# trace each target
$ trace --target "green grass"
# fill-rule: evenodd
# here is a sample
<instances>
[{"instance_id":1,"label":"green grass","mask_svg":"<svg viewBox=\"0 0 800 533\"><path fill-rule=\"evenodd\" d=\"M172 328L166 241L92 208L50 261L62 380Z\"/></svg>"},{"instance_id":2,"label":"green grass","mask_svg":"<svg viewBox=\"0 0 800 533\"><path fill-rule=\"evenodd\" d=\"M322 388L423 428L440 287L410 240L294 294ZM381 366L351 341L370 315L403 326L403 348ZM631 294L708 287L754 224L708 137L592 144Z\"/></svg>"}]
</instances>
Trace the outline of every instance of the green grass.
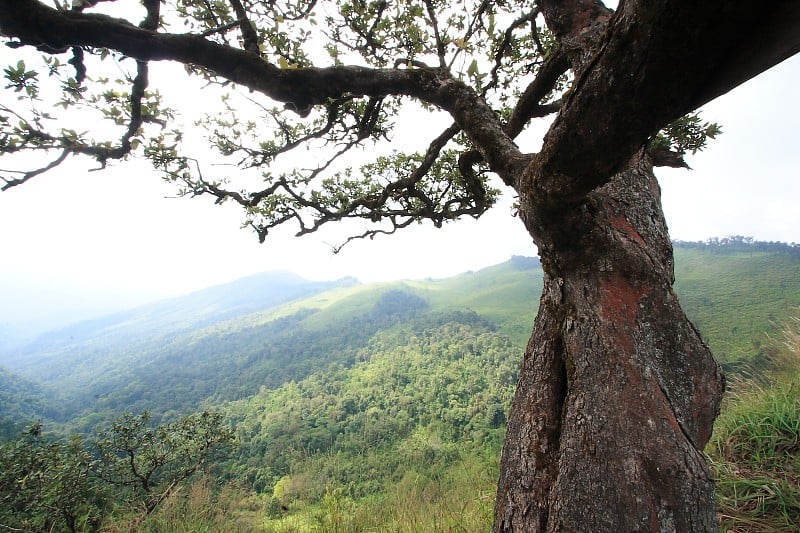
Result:
<instances>
[{"instance_id":1,"label":"green grass","mask_svg":"<svg viewBox=\"0 0 800 533\"><path fill-rule=\"evenodd\" d=\"M314 532L319 533L391 532L396 533L443 532L482 533L491 529L496 483L497 460L479 456L469 456L439 476L410 471L387 493L354 500L345 496L342 488L328 489L321 503L313 504L298 503L286 517L269 520L265 523L265 531L272 533Z\"/></svg>"},{"instance_id":2,"label":"green grass","mask_svg":"<svg viewBox=\"0 0 800 533\"><path fill-rule=\"evenodd\" d=\"M146 517L135 511L123 512L104 521L101 528L104 533L220 533L246 533L264 531L260 524L263 513L257 498L232 484L219 487L207 477L199 477L187 486L179 489L160 505L155 512Z\"/></svg>"},{"instance_id":3,"label":"green grass","mask_svg":"<svg viewBox=\"0 0 800 533\"><path fill-rule=\"evenodd\" d=\"M749 379L740 377L734 380L715 428L715 432L706 449L717 481L716 489L722 530L734 532L756 532L797 531L800 523L800 322L794 320L783 331L784 345L771 351L769 361L770 369Z\"/></svg>"},{"instance_id":4,"label":"green grass","mask_svg":"<svg viewBox=\"0 0 800 533\"><path fill-rule=\"evenodd\" d=\"M778 334L778 324L786 320L794 307L800 306L800 260L788 254L770 254L762 252L721 251L710 249L689 249L678 246L675 250L676 274L676 291L688 315L699 329L718 360L725 362L751 359L760 354L768 343L768 335ZM521 258L514 258L502 264L444 279L427 279L351 286L333 289L265 311L215 325L195 333L196 337L233 333L308 309L316 310L302 321L304 329L319 330L343 324L362 315L372 309L383 293L392 290L408 291L428 301L431 311L472 310L491 321L519 347L526 344L531 331L542 288L542 268Z\"/></svg>"},{"instance_id":5,"label":"green grass","mask_svg":"<svg viewBox=\"0 0 800 533\"><path fill-rule=\"evenodd\" d=\"M719 361L728 362L752 359L761 354L769 343L769 336L777 335L781 324L790 317L794 308L800 306L800 259L788 254L684 248L677 246L675 250L676 291L687 314L699 329ZM540 267L525 263L519 257L501 264L441 280L430 279L367 285L333 290L288 305L279 311L285 315L303 308L314 308L320 310L303 322L309 327L319 327L357 316L373 305L381 293L393 289L407 290L426 300L432 311L473 310L496 324L516 345L524 346L530 334L542 288L542 272Z\"/></svg>"},{"instance_id":6,"label":"green grass","mask_svg":"<svg viewBox=\"0 0 800 533\"><path fill-rule=\"evenodd\" d=\"M540 267L520 264L522 258L516 258L507 262L483 269L477 272L470 272L442 280L429 280L412 282L408 284L417 294L428 301L434 311L462 310L467 309L474 311L498 325L501 331L509 336L514 343L524 347L530 335L542 288L542 271Z\"/></svg>"}]
</instances>

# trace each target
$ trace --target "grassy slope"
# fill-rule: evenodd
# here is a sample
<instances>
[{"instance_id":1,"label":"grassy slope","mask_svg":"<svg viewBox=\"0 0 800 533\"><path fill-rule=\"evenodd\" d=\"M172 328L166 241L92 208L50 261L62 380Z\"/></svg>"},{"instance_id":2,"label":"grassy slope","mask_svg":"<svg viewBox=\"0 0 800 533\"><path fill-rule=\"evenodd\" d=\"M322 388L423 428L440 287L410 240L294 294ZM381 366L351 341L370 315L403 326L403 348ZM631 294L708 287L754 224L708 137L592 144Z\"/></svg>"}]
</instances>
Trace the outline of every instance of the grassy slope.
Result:
<instances>
[{"instance_id":1,"label":"grassy slope","mask_svg":"<svg viewBox=\"0 0 800 533\"><path fill-rule=\"evenodd\" d=\"M777 333L777 325L788 319L800 304L800 260L790 255L759 252L728 251L717 249L690 249L675 247L676 290L687 314L699 329L714 353L722 361L749 359L759 354L768 337ZM309 299L293 303L288 309L293 311L306 307L320 308L320 312L304 321L308 326L320 326L343 317L353 317L376 300L376 293L392 289L410 290L427 301L432 311L471 309L493 322L518 345L524 346L528 338L537 308L542 285L541 267L521 264L520 257L501 264L441 280L419 280L376 285L367 285L326 292Z\"/></svg>"},{"instance_id":2,"label":"grassy slope","mask_svg":"<svg viewBox=\"0 0 800 533\"><path fill-rule=\"evenodd\" d=\"M796 319L786 324L779 338L783 343L770 342L765 368L755 378L734 380L723 404L722 413L715 425L715 432L706 449L716 481L718 509L723 531L774 532L797 532L800 528L800 385L800 320Z\"/></svg>"},{"instance_id":3,"label":"grassy slope","mask_svg":"<svg viewBox=\"0 0 800 533\"><path fill-rule=\"evenodd\" d=\"M501 331L509 336L513 342L524 346L530 334L542 287L542 272L538 264L533 265L523 258L515 258L510 261L474 272L468 272L445 280L412 282L408 285L429 302L433 310L441 310L468 309L474 311L498 325Z\"/></svg>"},{"instance_id":4,"label":"grassy slope","mask_svg":"<svg viewBox=\"0 0 800 533\"><path fill-rule=\"evenodd\" d=\"M429 310L434 312L460 310L471 310L492 321L517 344L524 345L529 335L542 287L542 273L540 267L533 265L533 260L525 258L515 258L509 261L474 272L468 272L450 278L403 281L365 285L336 289L288 304L271 313L262 315L260 319L265 321L294 313L302 309L317 309L315 313L304 320L303 325L311 329L322 328L357 317L373 306L382 293L394 290L408 291L424 299L429 305Z\"/></svg>"},{"instance_id":5,"label":"grassy slope","mask_svg":"<svg viewBox=\"0 0 800 533\"><path fill-rule=\"evenodd\" d=\"M684 308L711 347L712 351L720 361L730 361L751 358L759 352L767 339L766 335L776 335L780 324L793 315L793 309L800 306L800 260L790 255L740 252L723 252L715 253L711 250L691 250L675 248L676 274L676 290Z\"/></svg>"}]
</instances>

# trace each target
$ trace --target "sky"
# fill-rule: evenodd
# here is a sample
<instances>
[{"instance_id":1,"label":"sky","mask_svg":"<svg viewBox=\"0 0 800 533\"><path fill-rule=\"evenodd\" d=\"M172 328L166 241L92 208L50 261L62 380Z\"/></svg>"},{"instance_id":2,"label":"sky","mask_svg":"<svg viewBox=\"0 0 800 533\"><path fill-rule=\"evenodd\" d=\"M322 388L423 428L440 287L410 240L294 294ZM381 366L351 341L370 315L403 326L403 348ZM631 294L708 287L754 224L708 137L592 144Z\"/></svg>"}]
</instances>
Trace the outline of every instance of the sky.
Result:
<instances>
[{"instance_id":1,"label":"sky","mask_svg":"<svg viewBox=\"0 0 800 533\"><path fill-rule=\"evenodd\" d=\"M209 198L176 198L174 188L163 181L146 163L136 161L90 173L92 161L74 159L56 170L0 194L0 324L91 315L188 292L255 273L273 270L290 270L315 281L353 276L364 282L448 276L506 261L512 255L535 255L536 249L518 219L512 216L510 194L480 220L465 219L436 229L426 223L391 236L352 242L335 256L330 246L343 240L336 232L295 238L290 230L270 237L262 246L252 232L239 228L244 216L232 205L215 206ZM800 82L800 57L795 57L703 107L703 118L720 123L724 133L705 150L687 158L693 170L657 169L672 239L701 240L714 236L743 235L762 240L800 242L800 103L795 95ZM524 151L535 151L537 146L521 144Z\"/></svg>"}]
</instances>

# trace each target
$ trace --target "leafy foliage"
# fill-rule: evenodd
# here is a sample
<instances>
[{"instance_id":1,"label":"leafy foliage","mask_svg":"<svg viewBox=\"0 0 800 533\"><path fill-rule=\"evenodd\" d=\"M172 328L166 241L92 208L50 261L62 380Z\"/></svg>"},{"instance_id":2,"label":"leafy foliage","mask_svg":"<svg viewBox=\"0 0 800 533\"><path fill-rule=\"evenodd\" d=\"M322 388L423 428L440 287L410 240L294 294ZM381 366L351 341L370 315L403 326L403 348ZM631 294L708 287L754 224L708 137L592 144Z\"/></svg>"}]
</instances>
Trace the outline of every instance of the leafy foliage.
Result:
<instances>
[{"instance_id":1,"label":"leafy foliage","mask_svg":"<svg viewBox=\"0 0 800 533\"><path fill-rule=\"evenodd\" d=\"M93 531L99 523L101 511L97 482L91 476L92 459L79 438L75 437L64 443L48 441L43 435L41 425L33 425L18 439L0 445L0 524L9 530L30 531Z\"/></svg>"},{"instance_id":2,"label":"leafy foliage","mask_svg":"<svg viewBox=\"0 0 800 533\"><path fill-rule=\"evenodd\" d=\"M492 151L504 151L513 158L522 156L513 141L533 120L556 113L571 79L565 54L547 28L539 6L520 1L490 2L471 0L455 7L443 1L415 0L394 6L386 2L204 2L163 1L142 3L148 13L137 27L149 32L138 39L185 38L193 54L171 57L183 64L183 73L171 71L166 80L151 76L150 63L157 43L128 38L121 42L44 45L49 36L5 38L11 48L35 46L40 54L30 53L3 70L9 96L0 107L0 153L9 164L0 176L3 190L17 186L78 155L94 158L101 166L133 156L144 157L185 195L210 195L219 202L232 201L243 207L246 222L263 241L274 228L293 223L300 235L314 232L331 222L355 219L367 223L352 239L391 233L423 220L437 226L465 216L479 217L494 205L500 193L489 175L490 169L514 187L513 180ZM721 130L691 114L671 124L652 142L660 148L678 153L700 149ZM81 2L70 14L91 24L102 23L112 42L116 31L130 32L137 24L93 18L103 2ZM172 95L172 81L181 78L179 94L204 84L206 103L189 109ZM439 133L420 143L418 119L424 112ZM175 54L172 45L158 41L163 59ZM46 164L31 170L30 153ZM37 15L58 17L64 13L41 10ZM396 140L411 138L399 152Z\"/></svg>"},{"instance_id":3,"label":"leafy foliage","mask_svg":"<svg viewBox=\"0 0 800 533\"><path fill-rule=\"evenodd\" d=\"M674 121L662 129L650 143L650 147L682 154L689 152L693 154L705 148L709 140L713 139L723 132L719 124L704 122L697 113L691 113Z\"/></svg>"},{"instance_id":4,"label":"leafy foliage","mask_svg":"<svg viewBox=\"0 0 800 533\"><path fill-rule=\"evenodd\" d=\"M44 392L39 384L33 381L25 379L11 372L4 368L0 367L0 442L9 439L17 434L27 424L34 420L53 417L53 411L47 408L48 402Z\"/></svg>"},{"instance_id":5,"label":"leafy foliage","mask_svg":"<svg viewBox=\"0 0 800 533\"><path fill-rule=\"evenodd\" d=\"M43 435L41 425L33 425L19 437L0 446L0 525L10 530L39 531L97 531L116 506L133 503L135 521L140 522L180 487L189 478L233 441L233 432L223 423L221 414L208 411L184 417L174 423L151 427L149 413L121 415L88 446L76 435L65 442L48 439Z\"/></svg>"},{"instance_id":6,"label":"leafy foliage","mask_svg":"<svg viewBox=\"0 0 800 533\"><path fill-rule=\"evenodd\" d=\"M233 433L223 422L221 414L206 412L187 416L176 422L149 427L150 417L148 411L138 415L124 414L99 434L95 444L99 458L97 471L100 478L129 492L134 501L138 501L147 515L173 491L175 487L200 469L219 449L233 442Z\"/></svg>"},{"instance_id":7,"label":"leafy foliage","mask_svg":"<svg viewBox=\"0 0 800 533\"><path fill-rule=\"evenodd\" d=\"M472 312L428 316L377 334L355 354L355 363L349 367L333 367L305 378L230 405L230 412L240 432L241 458L224 470L248 481L259 491L272 493L286 505L299 497L322 498L326 486L346 486L348 496L361 496L382 491L401 477L408 465L418 465L430 473L458 459L458 450L471 441L478 448L497 448L504 420L496 415L510 403L519 348L491 330L491 326Z\"/></svg>"}]
</instances>

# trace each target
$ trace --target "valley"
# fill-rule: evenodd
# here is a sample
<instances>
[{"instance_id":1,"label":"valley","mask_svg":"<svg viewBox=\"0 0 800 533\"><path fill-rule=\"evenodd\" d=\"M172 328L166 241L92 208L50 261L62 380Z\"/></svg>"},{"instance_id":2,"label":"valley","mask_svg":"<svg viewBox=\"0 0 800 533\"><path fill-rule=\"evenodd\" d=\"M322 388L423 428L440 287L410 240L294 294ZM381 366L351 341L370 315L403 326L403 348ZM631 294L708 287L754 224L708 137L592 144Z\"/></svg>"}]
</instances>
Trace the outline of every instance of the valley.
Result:
<instances>
[{"instance_id":1,"label":"valley","mask_svg":"<svg viewBox=\"0 0 800 533\"><path fill-rule=\"evenodd\" d=\"M310 528L312 517L327 505L347 503L349 516L378 515L371 502L411 497L434 502L456 486L472 487L462 516L481 524L490 517L496 464L520 359L537 306L542 274L538 259L515 257L504 263L456 277L363 285L349 278L327 283L310 282L286 273L266 274L47 333L25 347L1 354L0 396L3 436L7 439L31 421L40 420L50 435L92 434L123 413L150 412L154 423L165 423L199 410L219 411L236 434L237 447L228 456L209 465L207 476L243 488L256 511L275 531ZM676 243L676 289L686 311L730 374L767 365L775 339L800 306L800 258L796 249L785 245L760 251L746 246Z\"/></svg>"}]
</instances>

